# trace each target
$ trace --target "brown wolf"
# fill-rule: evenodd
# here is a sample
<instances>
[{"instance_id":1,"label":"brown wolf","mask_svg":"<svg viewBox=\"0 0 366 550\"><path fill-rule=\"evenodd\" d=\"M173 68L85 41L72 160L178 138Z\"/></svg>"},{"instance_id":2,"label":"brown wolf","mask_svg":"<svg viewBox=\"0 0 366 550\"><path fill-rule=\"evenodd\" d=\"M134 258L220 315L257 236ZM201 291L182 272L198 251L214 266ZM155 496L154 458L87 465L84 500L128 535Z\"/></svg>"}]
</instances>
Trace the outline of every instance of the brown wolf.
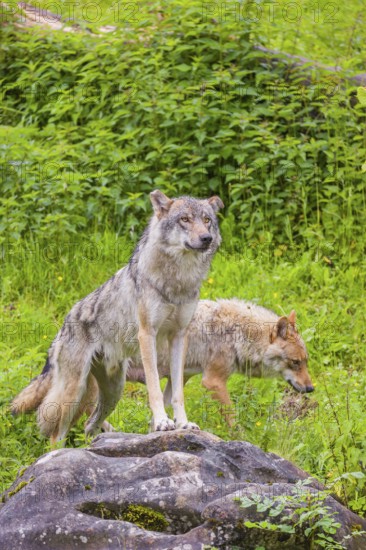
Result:
<instances>
[{"instance_id":1,"label":"brown wolf","mask_svg":"<svg viewBox=\"0 0 366 550\"><path fill-rule=\"evenodd\" d=\"M120 270L102 286L74 305L49 349L47 361L42 373L12 401L13 414L38 407L38 422L42 433L50 437L53 444L65 438L71 426L82 410L90 410L89 396L96 381L98 388L97 404L86 425L86 434L92 434L101 428L106 417L112 412L121 396L128 363L125 359L136 354L139 348L143 364L153 418L152 430L169 430L177 428L199 428L195 424L188 422L184 407L183 374L186 329L197 306L201 283L206 276L213 256L221 241L216 214L223 205L219 197L202 200L186 197L170 199L157 189L149 195L155 212L128 265ZM157 367L157 346L165 340L169 349L169 357L174 421L169 419L165 411ZM138 344L130 333L137 328Z\"/></svg>"},{"instance_id":2,"label":"brown wolf","mask_svg":"<svg viewBox=\"0 0 366 550\"><path fill-rule=\"evenodd\" d=\"M188 344L184 374L185 382L190 376L202 372L202 385L212 392L212 397L230 409L232 404L227 387L227 380L232 373L237 372L256 377L270 377L279 376L283 378L298 392L310 392L314 390L307 366L308 356L305 344L295 327L296 317L295 310L287 316L279 316L272 311L256 304L235 299L222 299L217 301L201 300L188 328L187 337ZM166 347L159 349L159 371L161 376L169 376ZM171 402L171 380L169 377L164 392L164 401L166 406ZM142 379L141 373L138 369L134 374L135 378ZM232 414L227 413L226 418L231 424ZM130 377L134 370L130 367Z\"/></svg>"},{"instance_id":3,"label":"brown wolf","mask_svg":"<svg viewBox=\"0 0 366 550\"><path fill-rule=\"evenodd\" d=\"M287 316L279 316L270 310L250 302L234 299L221 299L216 301L201 300L187 331L187 350L184 374L184 383L195 374L202 373L202 385L212 392L212 397L220 402L226 411L224 415L229 424L233 422L232 404L227 387L227 381L230 375L237 372L256 377L282 377L297 391L303 393L314 390L307 366L308 357L306 347L296 328L296 314L294 310ZM164 392L164 402L167 407L171 401L171 387L167 347L163 345L159 350L159 373L161 377L169 376ZM127 378L144 382L144 376L140 361L135 358L130 361Z\"/></svg>"}]
</instances>

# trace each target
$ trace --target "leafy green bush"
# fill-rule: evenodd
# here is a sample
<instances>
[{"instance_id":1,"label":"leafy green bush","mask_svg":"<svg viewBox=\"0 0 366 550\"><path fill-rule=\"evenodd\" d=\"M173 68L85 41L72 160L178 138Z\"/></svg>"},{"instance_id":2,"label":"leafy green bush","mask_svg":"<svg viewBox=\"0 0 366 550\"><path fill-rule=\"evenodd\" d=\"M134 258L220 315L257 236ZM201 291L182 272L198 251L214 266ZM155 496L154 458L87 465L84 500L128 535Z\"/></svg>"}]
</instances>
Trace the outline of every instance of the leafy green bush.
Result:
<instances>
[{"instance_id":1,"label":"leafy green bush","mask_svg":"<svg viewBox=\"0 0 366 550\"><path fill-rule=\"evenodd\" d=\"M334 77L318 75L311 83L304 84L304 76L284 65L272 65L252 46L257 40L255 25L245 21L208 17L199 2L175 0L164 6L163 18L157 18L156 12L162 9L158 1L143 11L135 25L120 26L115 33L101 36L44 30L32 32L5 27L1 74L3 97L0 167L2 171L1 227L8 235L17 236L25 232L74 233L83 228L103 224L118 232L133 230L147 218L147 193L157 186L172 195L193 193L197 195L220 194L235 222L235 233L251 240L274 234L277 242L336 240L344 247L354 246L364 215L363 177L360 169L365 157L364 109L352 99L352 90Z\"/></svg>"},{"instance_id":2,"label":"leafy green bush","mask_svg":"<svg viewBox=\"0 0 366 550\"><path fill-rule=\"evenodd\" d=\"M324 548L328 550L342 550L346 548L345 542L366 532L360 530L354 530L354 534L345 536L339 543L335 536L341 524L335 520L336 512L332 511L326 499L331 494L329 490L311 490L307 487L311 482L311 478L295 483L293 495L279 495L271 497L266 497L256 494L236 498L235 500L240 502L240 506L246 508L255 507L257 512L266 514L267 519L259 521L245 521L244 525L249 528L270 531L277 531L283 533L301 534L308 543L310 550Z\"/></svg>"}]
</instances>

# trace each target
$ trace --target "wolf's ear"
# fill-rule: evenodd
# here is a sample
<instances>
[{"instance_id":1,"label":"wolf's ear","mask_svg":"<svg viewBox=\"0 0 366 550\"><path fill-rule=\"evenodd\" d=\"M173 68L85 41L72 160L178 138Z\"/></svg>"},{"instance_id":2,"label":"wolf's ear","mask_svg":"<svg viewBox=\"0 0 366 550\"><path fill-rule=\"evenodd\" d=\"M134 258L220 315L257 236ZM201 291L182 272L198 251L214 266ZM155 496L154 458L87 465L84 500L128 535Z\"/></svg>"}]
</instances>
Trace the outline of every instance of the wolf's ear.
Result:
<instances>
[{"instance_id":1,"label":"wolf's ear","mask_svg":"<svg viewBox=\"0 0 366 550\"><path fill-rule=\"evenodd\" d=\"M295 327L296 319L296 313L293 309L288 316L288 320L293 327Z\"/></svg>"},{"instance_id":2,"label":"wolf's ear","mask_svg":"<svg viewBox=\"0 0 366 550\"><path fill-rule=\"evenodd\" d=\"M277 332L277 336L286 339L287 337L288 330L289 320L285 315L278 320L276 328Z\"/></svg>"},{"instance_id":3,"label":"wolf's ear","mask_svg":"<svg viewBox=\"0 0 366 550\"><path fill-rule=\"evenodd\" d=\"M168 198L166 195L159 190L155 190L150 193L150 198L154 211L156 215L159 219L165 215L169 210L174 200Z\"/></svg>"},{"instance_id":4,"label":"wolf's ear","mask_svg":"<svg viewBox=\"0 0 366 550\"><path fill-rule=\"evenodd\" d=\"M210 198L209 197L208 201L211 206L215 212L216 212L224 207L224 205L221 199L217 196L214 196Z\"/></svg>"}]
</instances>

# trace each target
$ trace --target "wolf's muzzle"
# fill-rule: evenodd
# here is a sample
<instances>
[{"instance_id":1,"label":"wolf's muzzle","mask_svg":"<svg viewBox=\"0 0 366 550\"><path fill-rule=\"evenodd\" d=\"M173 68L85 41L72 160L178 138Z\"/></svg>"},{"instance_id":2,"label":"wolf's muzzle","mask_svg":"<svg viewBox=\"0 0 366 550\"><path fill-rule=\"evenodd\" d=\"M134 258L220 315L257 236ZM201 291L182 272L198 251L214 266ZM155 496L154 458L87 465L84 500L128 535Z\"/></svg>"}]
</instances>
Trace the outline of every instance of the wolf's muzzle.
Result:
<instances>
[{"instance_id":1,"label":"wolf's muzzle","mask_svg":"<svg viewBox=\"0 0 366 550\"><path fill-rule=\"evenodd\" d=\"M309 393L313 392L315 388L311 385L303 386L301 386L292 381L288 379L287 381L297 392L302 393Z\"/></svg>"},{"instance_id":2,"label":"wolf's muzzle","mask_svg":"<svg viewBox=\"0 0 366 550\"><path fill-rule=\"evenodd\" d=\"M210 244L212 240L212 238L210 235L210 240L205 243L203 241L201 246L193 246L186 242L185 245L186 248L190 250L205 252L209 250Z\"/></svg>"}]
</instances>

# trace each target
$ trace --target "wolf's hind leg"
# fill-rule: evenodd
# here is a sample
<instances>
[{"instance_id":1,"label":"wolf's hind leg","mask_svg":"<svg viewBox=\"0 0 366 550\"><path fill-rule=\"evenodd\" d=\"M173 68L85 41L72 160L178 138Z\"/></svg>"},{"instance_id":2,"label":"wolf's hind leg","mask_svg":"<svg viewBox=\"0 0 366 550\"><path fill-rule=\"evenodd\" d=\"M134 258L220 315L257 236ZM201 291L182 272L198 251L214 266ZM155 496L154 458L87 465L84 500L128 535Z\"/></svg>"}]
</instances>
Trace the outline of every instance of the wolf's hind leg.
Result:
<instances>
[{"instance_id":1,"label":"wolf's hind leg","mask_svg":"<svg viewBox=\"0 0 366 550\"><path fill-rule=\"evenodd\" d=\"M215 375L215 371L211 374L208 369L204 374L202 381L202 385L208 390L212 393L212 398L220 402L222 406L220 412L229 426L232 427L235 421L235 413L233 405L226 385L227 377L226 378Z\"/></svg>"},{"instance_id":2,"label":"wolf's hind leg","mask_svg":"<svg viewBox=\"0 0 366 550\"><path fill-rule=\"evenodd\" d=\"M96 380L93 375L89 372L85 394L77 411L76 412L71 425L74 425L84 413L88 414L90 416L94 411L98 401L98 385ZM102 432L111 432L115 431L114 427L105 420L102 425Z\"/></svg>"},{"instance_id":3,"label":"wolf's hind leg","mask_svg":"<svg viewBox=\"0 0 366 550\"><path fill-rule=\"evenodd\" d=\"M127 361L112 367L107 367L100 361L92 367L92 374L97 380L99 391L98 400L95 409L89 418L86 425L85 430L86 435L93 435L103 429L106 431L114 431L113 427L107 422L105 422L105 418L114 410L121 396L125 383L127 365Z\"/></svg>"},{"instance_id":4,"label":"wolf's hind leg","mask_svg":"<svg viewBox=\"0 0 366 550\"><path fill-rule=\"evenodd\" d=\"M38 410L38 422L41 432L51 438L51 444L54 445L65 439L69 430L78 414L86 391L87 383L87 375L79 368L77 364L70 364L67 368L68 373L67 378L56 372L52 382L52 387L43 401ZM88 365L86 362L83 369L88 370Z\"/></svg>"}]
</instances>

